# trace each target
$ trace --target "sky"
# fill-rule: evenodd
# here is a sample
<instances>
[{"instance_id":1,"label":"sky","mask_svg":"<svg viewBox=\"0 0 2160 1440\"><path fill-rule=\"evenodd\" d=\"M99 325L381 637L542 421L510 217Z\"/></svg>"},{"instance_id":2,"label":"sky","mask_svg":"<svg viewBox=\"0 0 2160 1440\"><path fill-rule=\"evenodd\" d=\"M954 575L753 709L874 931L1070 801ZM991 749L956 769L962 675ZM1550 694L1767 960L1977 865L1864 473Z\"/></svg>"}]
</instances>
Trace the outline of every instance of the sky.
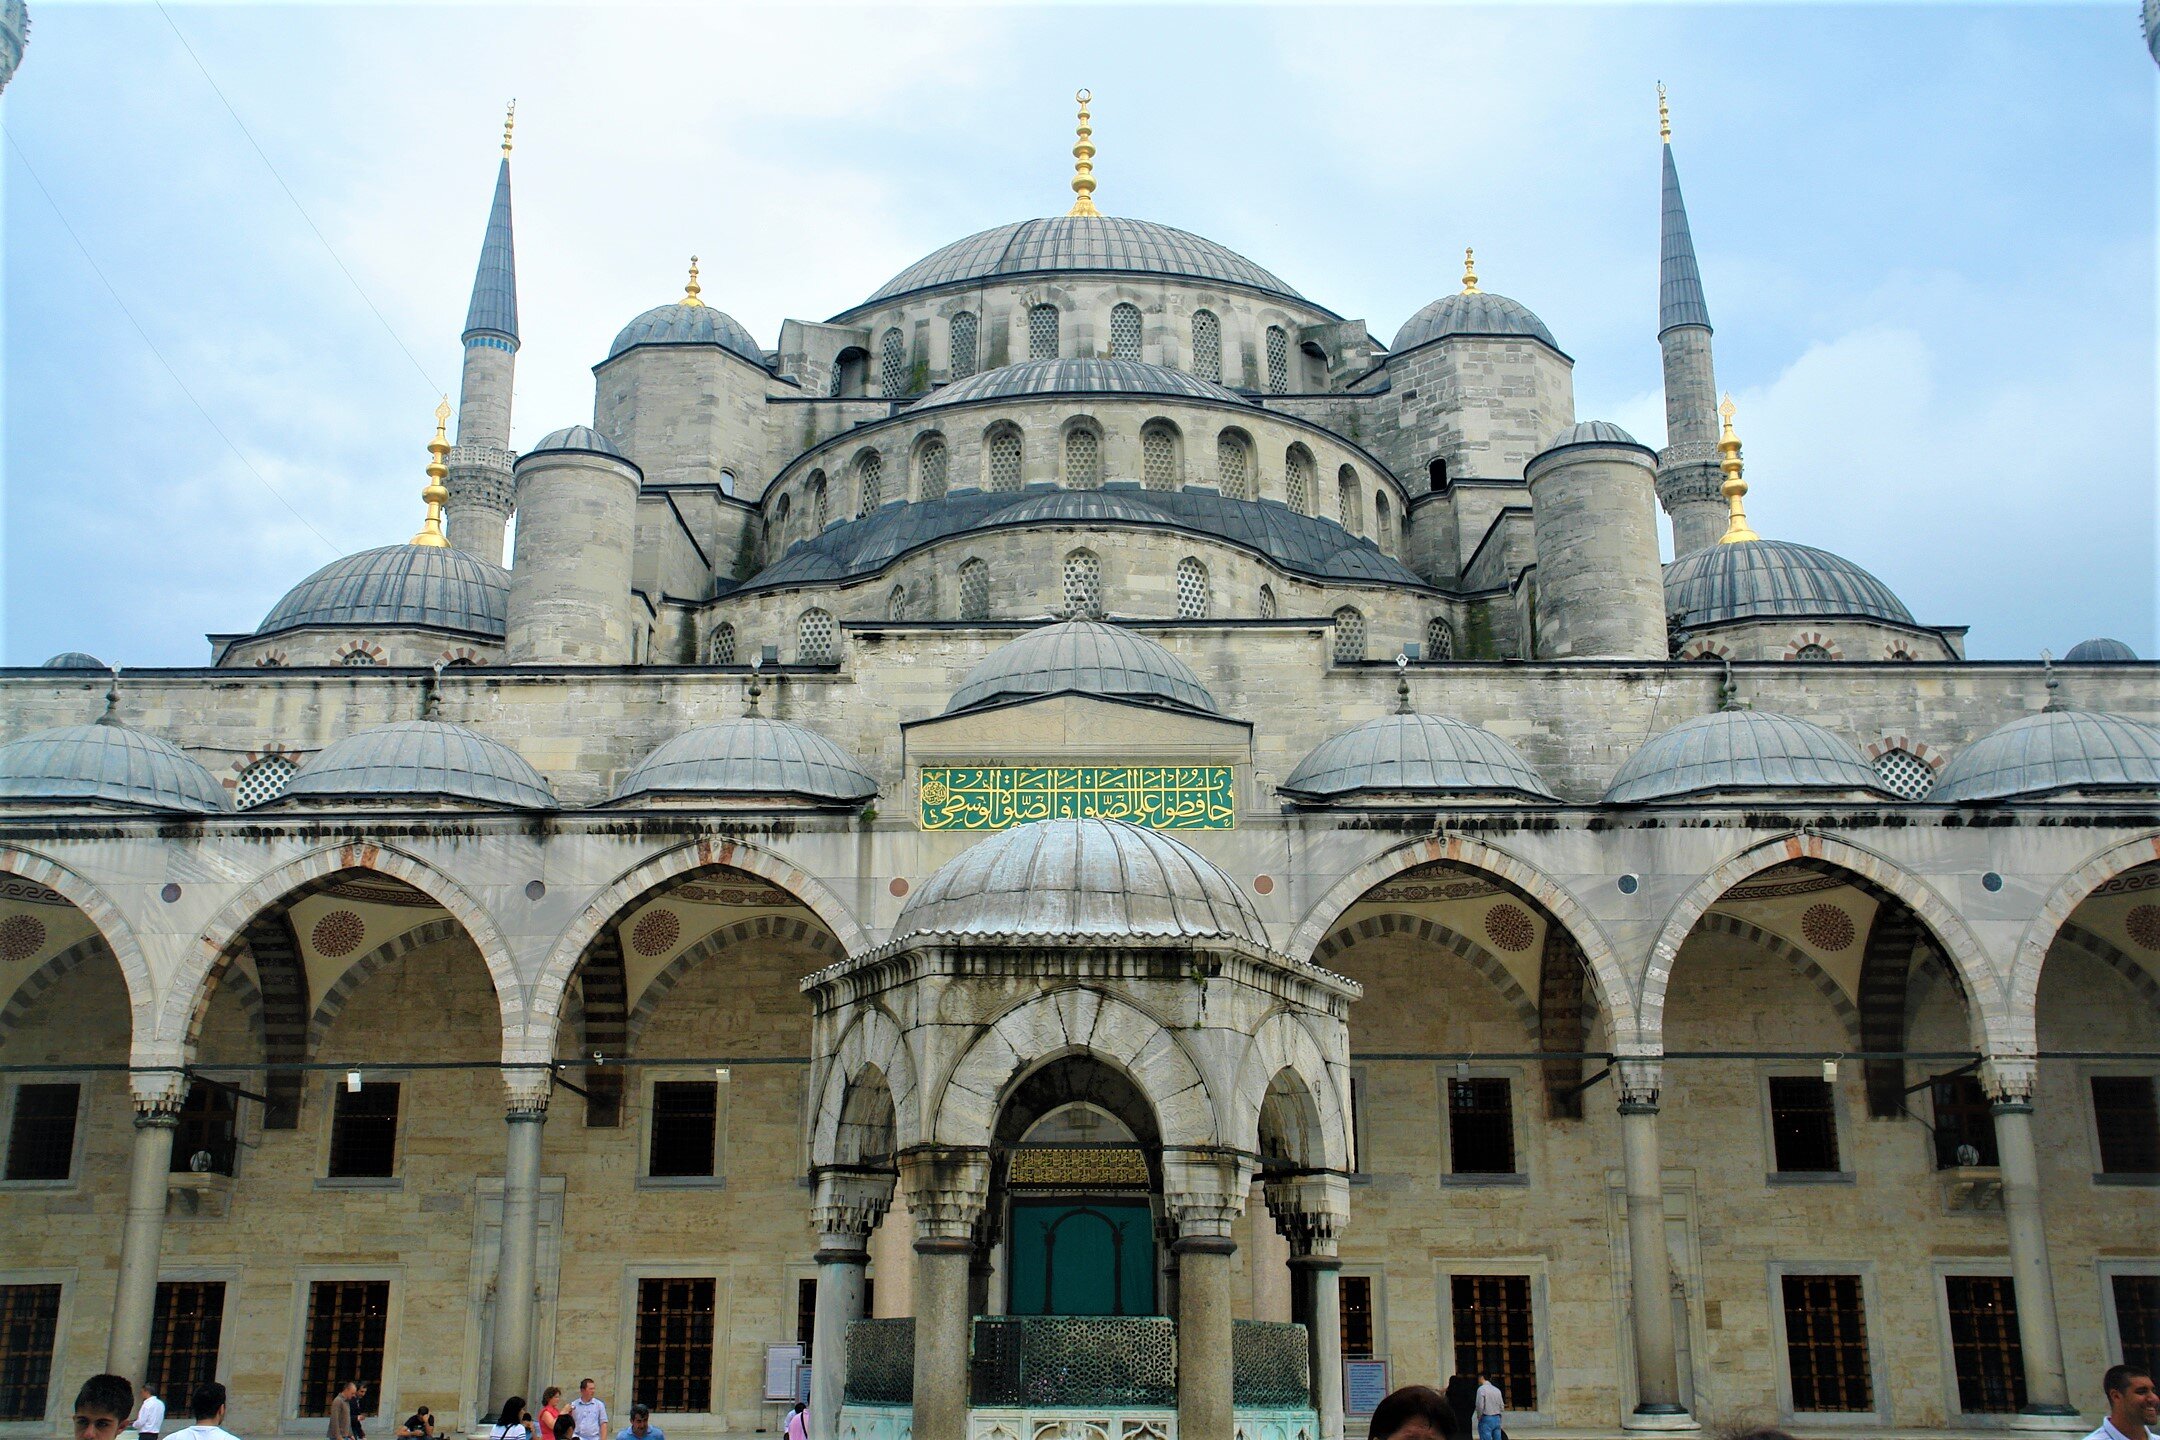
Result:
<instances>
[{"instance_id":1,"label":"sky","mask_svg":"<svg viewBox=\"0 0 2160 1440\"><path fill-rule=\"evenodd\" d=\"M1663 80L1713 324L1719 382L1735 396L1757 530L1845 554L1888 581L1923 623L1966 624L1974 658L2027 658L2105 633L2156 655L2155 70L2130 0L2098 5L1877 5L746 7L84 5L36 0L28 57L0 103L4 504L0 508L0 661L23 666L73 648L128 666L207 664L206 633L250 630L285 590L331 558L413 534L437 396L457 388L460 332L491 195L504 102L519 101L514 174L521 327L512 444L592 418L592 366L631 316L679 296L688 255L700 255L704 295L772 346L783 318L826 319L948 240L1067 207L1074 89L1092 88L1100 206L1217 239L1385 340L1421 304L1457 288L1463 247L1476 247L1482 287L1529 304L1573 359L1577 412L1663 443L1657 316L1659 177L1655 85Z\"/></svg>"}]
</instances>

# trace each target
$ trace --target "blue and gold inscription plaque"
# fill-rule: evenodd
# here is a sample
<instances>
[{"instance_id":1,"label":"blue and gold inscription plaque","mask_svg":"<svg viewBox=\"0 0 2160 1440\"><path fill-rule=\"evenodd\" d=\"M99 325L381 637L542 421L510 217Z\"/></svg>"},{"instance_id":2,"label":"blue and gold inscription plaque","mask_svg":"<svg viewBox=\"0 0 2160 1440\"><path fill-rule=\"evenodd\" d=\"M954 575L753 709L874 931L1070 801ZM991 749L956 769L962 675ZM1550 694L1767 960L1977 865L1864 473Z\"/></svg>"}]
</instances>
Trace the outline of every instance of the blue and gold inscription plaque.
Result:
<instances>
[{"instance_id":1,"label":"blue and gold inscription plaque","mask_svg":"<svg viewBox=\"0 0 2160 1440\"><path fill-rule=\"evenodd\" d=\"M920 823L925 830L995 830L1042 819L1082 817L1115 819L1150 828L1226 830L1234 827L1232 771L1228 766L1133 766L924 767L920 789Z\"/></svg>"}]
</instances>

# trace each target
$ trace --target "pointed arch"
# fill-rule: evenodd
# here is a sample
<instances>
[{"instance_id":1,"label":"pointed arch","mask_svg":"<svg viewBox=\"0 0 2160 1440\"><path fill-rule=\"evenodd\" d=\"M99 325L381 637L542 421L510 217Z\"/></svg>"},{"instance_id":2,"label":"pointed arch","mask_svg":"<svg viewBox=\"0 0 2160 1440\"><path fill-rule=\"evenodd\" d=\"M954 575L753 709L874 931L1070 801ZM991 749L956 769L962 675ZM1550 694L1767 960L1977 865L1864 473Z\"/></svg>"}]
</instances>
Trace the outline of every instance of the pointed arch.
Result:
<instances>
[{"instance_id":1,"label":"pointed arch","mask_svg":"<svg viewBox=\"0 0 2160 1440\"><path fill-rule=\"evenodd\" d=\"M1361 944L1388 938L1404 938L1457 955L1493 987L1501 1002L1514 1012L1528 1039L1534 1042L1538 1034L1538 1009L1536 1003L1493 952L1450 927L1411 913L1386 912L1364 917L1331 933L1313 952L1312 962L1331 969L1333 958Z\"/></svg>"},{"instance_id":2,"label":"pointed arch","mask_svg":"<svg viewBox=\"0 0 2160 1440\"><path fill-rule=\"evenodd\" d=\"M347 966L315 1006L307 1025L306 1053L311 1056L318 1053L332 1026L358 990L375 974L392 962L423 947L454 939L462 932L454 919L441 919L423 923L374 948Z\"/></svg>"},{"instance_id":3,"label":"pointed arch","mask_svg":"<svg viewBox=\"0 0 2160 1440\"><path fill-rule=\"evenodd\" d=\"M84 915L95 928L118 965L126 985L130 1008L131 1060L137 1064L155 1063L153 1057L161 1058L155 1047L156 987L145 954L124 914L97 886L73 870L40 853L0 843L0 874L14 875L58 893Z\"/></svg>"},{"instance_id":4,"label":"pointed arch","mask_svg":"<svg viewBox=\"0 0 2160 1440\"><path fill-rule=\"evenodd\" d=\"M257 986L263 1060L271 1065L304 1063L308 1056L309 987L298 939L287 912L264 912L249 921L243 941L253 961ZM264 1128L287 1130L297 1127L305 1078L299 1069L272 1069L264 1076ZM229 985L243 978L238 970L228 969L222 982Z\"/></svg>"},{"instance_id":5,"label":"pointed arch","mask_svg":"<svg viewBox=\"0 0 2160 1440\"><path fill-rule=\"evenodd\" d=\"M0 1011L0 1044L4 1044L15 1030L53 987L87 963L108 957L112 951L101 935L91 935L53 955L17 983Z\"/></svg>"},{"instance_id":6,"label":"pointed arch","mask_svg":"<svg viewBox=\"0 0 2160 1440\"><path fill-rule=\"evenodd\" d=\"M2066 923L2059 932L2055 948L2067 947L2081 952L2116 974L2160 1015L2160 981L2139 962L2105 938L2074 923Z\"/></svg>"},{"instance_id":7,"label":"pointed arch","mask_svg":"<svg viewBox=\"0 0 2160 1440\"><path fill-rule=\"evenodd\" d=\"M843 959L846 952L825 927L785 916L761 915L720 928L687 947L647 983L628 1015L625 1031L625 1047L633 1053L643 1031L663 1001L695 969L714 958L746 945L792 944L811 951L820 958L816 969Z\"/></svg>"},{"instance_id":8,"label":"pointed arch","mask_svg":"<svg viewBox=\"0 0 2160 1440\"><path fill-rule=\"evenodd\" d=\"M1697 929L1702 932L1722 935L1741 940L1785 961L1825 999L1844 1031L1848 1045L1855 1050L1863 1047L1860 1011L1840 984L1813 958L1778 935L1733 915L1712 911L1705 915ZM1898 1044L1889 1048L1903 1048L1901 1035Z\"/></svg>"},{"instance_id":9,"label":"pointed arch","mask_svg":"<svg viewBox=\"0 0 2160 1440\"><path fill-rule=\"evenodd\" d=\"M2055 886L2025 929L2013 958L2008 985L2009 995L2000 1038L2011 1048L2029 1052L2037 1048L2036 1018L2039 976L2055 938L2074 912L2098 887L2119 874L2160 859L2160 831L2117 844L2092 855Z\"/></svg>"}]
</instances>

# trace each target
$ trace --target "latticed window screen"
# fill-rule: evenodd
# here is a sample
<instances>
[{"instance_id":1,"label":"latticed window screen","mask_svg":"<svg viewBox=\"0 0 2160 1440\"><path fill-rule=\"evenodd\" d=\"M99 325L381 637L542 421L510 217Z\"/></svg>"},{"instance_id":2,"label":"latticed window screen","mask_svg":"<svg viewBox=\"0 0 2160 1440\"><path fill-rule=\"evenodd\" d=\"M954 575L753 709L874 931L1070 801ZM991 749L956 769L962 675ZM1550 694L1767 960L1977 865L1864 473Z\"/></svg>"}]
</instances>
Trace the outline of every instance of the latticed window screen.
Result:
<instances>
[{"instance_id":1,"label":"latticed window screen","mask_svg":"<svg viewBox=\"0 0 2160 1440\"><path fill-rule=\"evenodd\" d=\"M931 500L943 497L947 493L949 456L947 448L943 440L934 438L925 442L918 453L918 467L919 493L922 500Z\"/></svg>"},{"instance_id":2,"label":"latticed window screen","mask_svg":"<svg viewBox=\"0 0 2160 1440\"><path fill-rule=\"evenodd\" d=\"M1768 1080L1775 1163L1779 1172L1835 1173L1839 1169L1834 1097L1830 1084L1815 1077L1780 1076Z\"/></svg>"},{"instance_id":3,"label":"latticed window screen","mask_svg":"<svg viewBox=\"0 0 2160 1440\"><path fill-rule=\"evenodd\" d=\"M813 536L823 531L829 521L829 509L827 479L823 471L813 472L809 486L811 520Z\"/></svg>"},{"instance_id":4,"label":"latticed window screen","mask_svg":"<svg viewBox=\"0 0 2160 1440\"><path fill-rule=\"evenodd\" d=\"M990 439L988 450L988 488L992 491L1016 491L1022 487L1022 444L1020 435L1015 431L1007 429L996 432Z\"/></svg>"},{"instance_id":5,"label":"latticed window screen","mask_svg":"<svg viewBox=\"0 0 2160 1440\"><path fill-rule=\"evenodd\" d=\"M1310 459L1302 449L1294 448L1286 453L1285 470L1286 501L1290 509L1301 515L1308 513L1310 504L1311 478L1312 465Z\"/></svg>"},{"instance_id":6,"label":"latticed window screen","mask_svg":"<svg viewBox=\"0 0 2160 1440\"><path fill-rule=\"evenodd\" d=\"M970 558L962 563L959 573L959 596L960 618L964 620L987 620L989 613L989 575L987 563L978 558Z\"/></svg>"},{"instance_id":7,"label":"latticed window screen","mask_svg":"<svg viewBox=\"0 0 2160 1440\"><path fill-rule=\"evenodd\" d=\"M1425 635L1426 659L1440 661L1452 659L1455 653L1455 636L1451 626L1444 617L1432 617L1428 622Z\"/></svg>"},{"instance_id":8,"label":"latticed window screen","mask_svg":"<svg viewBox=\"0 0 2160 1440\"><path fill-rule=\"evenodd\" d=\"M1138 308L1128 303L1121 303L1112 310L1110 333L1111 339L1111 355L1113 359L1136 361L1141 360L1141 317Z\"/></svg>"},{"instance_id":9,"label":"latticed window screen","mask_svg":"<svg viewBox=\"0 0 2160 1440\"><path fill-rule=\"evenodd\" d=\"M888 601L888 621L901 621L906 619L906 591L904 586L895 584L889 592Z\"/></svg>"},{"instance_id":10,"label":"latticed window screen","mask_svg":"<svg viewBox=\"0 0 2160 1440\"><path fill-rule=\"evenodd\" d=\"M197 1386L215 1379L220 1347L226 1288L223 1282L161 1282L156 1289L147 1380L158 1396L188 1397Z\"/></svg>"},{"instance_id":11,"label":"latticed window screen","mask_svg":"<svg viewBox=\"0 0 2160 1440\"><path fill-rule=\"evenodd\" d=\"M1067 555L1064 562L1063 587L1066 606L1073 615L1098 618L1103 610L1100 560L1094 553L1086 550L1077 550Z\"/></svg>"},{"instance_id":12,"label":"latticed window screen","mask_svg":"<svg viewBox=\"0 0 2160 1440\"><path fill-rule=\"evenodd\" d=\"M1480 1077L1467 1079L1449 1078L1448 1083L1450 1170L1458 1174L1512 1174L1516 1172L1510 1081L1501 1077Z\"/></svg>"},{"instance_id":13,"label":"latticed window screen","mask_svg":"<svg viewBox=\"0 0 2160 1440\"><path fill-rule=\"evenodd\" d=\"M1269 326L1265 335L1265 343L1268 372L1268 388L1271 393L1286 393L1289 388L1289 353L1287 332L1280 326Z\"/></svg>"},{"instance_id":14,"label":"latticed window screen","mask_svg":"<svg viewBox=\"0 0 2160 1440\"><path fill-rule=\"evenodd\" d=\"M1832 658L1828 649L1821 645L1811 643L1800 646L1795 654L1795 659L1804 662L1827 662Z\"/></svg>"},{"instance_id":15,"label":"latticed window screen","mask_svg":"<svg viewBox=\"0 0 2160 1440\"><path fill-rule=\"evenodd\" d=\"M977 317L971 312L962 312L953 316L949 324L949 376L955 380L970 376L976 372L977 332Z\"/></svg>"},{"instance_id":16,"label":"latticed window screen","mask_svg":"<svg viewBox=\"0 0 2160 1440\"><path fill-rule=\"evenodd\" d=\"M1249 479L1250 473L1249 454L1243 438L1225 431L1218 438L1218 479L1221 492L1226 497L1242 499L1250 498Z\"/></svg>"},{"instance_id":17,"label":"latticed window screen","mask_svg":"<svg viewBox=\"0 0 2160 1440\"><path fill-rule=\"evenodd\" d=\"M1936 776L1932 767L1912 753L1900 747L1883 752L1874 762L1874 767L1884 786L1903 799L1918 800L1928 794L1935 784Z\"/></svg>"},{"instance_id":18,"label":"latticed window screen","mask_svg":"<svg viewBox=\"0 0 2160 1440\"><path fill-rule=\"evenodd\" d=\"M0 1285L0 1421L37 1421L45 1419L55 1345L62 1286L54 1285Z\"/></svg>"},{"instance_id":19,"label":"latticed window screen","mask_svg":"<svg viewBox=\"0 0 2160 1440\"><path fill-rule=\"evenodd\" d=\"M1174 440L1168 431L1152 427L1144 432L1142 438L1142 476L1145 487L1150 490L1168 491L1176 488L1177 470Z\"/></svg>"},{"instance_id":20,"label":"latticed window screen","mask_svg":"<svg viewBox=\"0 0 2160 1440\"><path fill-rule=\"evenodd\" d=\"M1271 585L1262 584L1259 591L1258 606L1259 617L1263 619L1274 619L1278 612L1278 602Z\"/></svg>"},{"instance_id":21,"label":"latticed window screen","mask_svg":"<svg viewBox=\"0 0 2160 1440\"><path fill-rule=\"evenodd\" d=\"M1100 466L1100 441L1096 431L1083 425L1075 427L1068 431L1065 442L1067 482L1070 487L1081 489L1097 489L1101 483Z\"/></svg>"},{"instance_id":22,"label":"latticed window screen","mask_svg":"<svg viewBox=\"0 0 2160 1440\"><path fill-rule=\"evenodd\" d=\"M1451 1295L1456 1373L1473 1376L1483 1373L1501 1390L1507 1410L1528 1411L1537 1409L1534 1321L1529 1276L1451 1276Z\"/></svg>"},{"instance_id":23,"label":"latticed window screen","mask_svg":"<svg viewBox=\"0 0 2160 1440\"><path fill-rule=\"evenodd\" d=\"M1353 607L1340 607L1333 613L1334 631L1334 658L1337 663L1364 660L1366 651L1366 629L1364 615Z\"/></svg>"},{"instance_id":24,"label":"latticed window screen","mask_svg":"<svg viewBox=\"0 0 2160 1440\"><path fill-rule=\"evenodd\" d=\"M380 1394L390 1286L386 1280L361 1281L318 1281L311 1284L303 1343L302 1372L298 1412L302 1416L326 1416L335 1391L347 1380L357 1380L368 1395Z\"/></svg>"},{"instance_id":25,"label":"latticed window screen","mask_svg":"<svg viewBox=\"0 0 2160 1440\"><path fill-rule=\"evenodd\" d=\"M712 1367L715 1331L715 1280L711 1278L640 1279L639 1284L632 1400L660 1412L703 1414L712 1410Z\"/></svg>"},{"instance_id":26,"label":"latticed window screen","mask_svg":"<svg viewBox=\"0 0 2160 1440\"><path fill-rule=\"evenodd\" d=\"M879 452L870 451L863 454L857 462L858 495L858 515L866 515L876 510L882 503L882 458Z\"/></svg>"},{"instance_id":27,"label":"latticed window screen","mask_svg":"<svg viewBox=\"0 0 2160 1440\"><path fill-rule=\"evenodd\" d=\"M291 760L279 755L270 755L259 759L242 772L238 779L235 798L239 808L246 808L263 803L282 794L297 768Z\"/></svg>"},{"instance_id":28,"label":"latticed window screen","mask_svg":"<svg viewBox=\"0 0 2160 1440\"><path fill-rule=\"evenodd\" d=\"M2111 1287L2121 1351L2120 1361L2149 1375L2160 1362L2160 1275L2113 1275Z\"/></svg>"},{"instance_id":29,"label":"latticed window screen","mask_svg":"<svg viewBox=\"0 0 2160 1440\"><path fill-rule=\"evenodd\" d=\"M1360 499L1360 486L1354 471L1346 465L1338 474L1338 520L1346 530L1356 532L1361 526Z\"/></svg>"},{"instance_id":30,"label":"latticed window screen","mask_svg":"<svg viewBox=\"0 0 2160 1440\"><path fill-rule=\"evenodd\" d=\"M340 663L346 667L371 667L376 665L377 661L372 653L364 649L355 649L342 656Z\"/></svg>"},{"instance_id":31,"label":"latticed window screen","mask_svg":"<svg viewBox=\"0 0 2160 1440\"><path fill-rule=\"evenodd\" d=\"M891 328L884 332L880 342L880 377L883 394L889 397L903 395L907 389L907 361L904 337L899 329Z\"/></svg>"},{"instance_id":32,"label":"latticed window screen","mask_svg":"<svg viewBox=\"0 0 2160 1440\"><path fill-rule=\"evenodd\" d=\"M1860 1278L1854 1275L1787 1275L1782 1278L1783 1302L1793 1407L1796 1411L1862 1412L1874 1409L1866 1328Z\"/></svg>"},{"instance_id":33,"label":"latticed window screen","mask_svg":"<svg viewBox=\"0 0 2160 1440\"><path fill-rule=\"evenodd\" d=\"M1341 1275L1338 1282L1341 1355L1346 1359L1368 1359L1376 1353L1376 1322L1372 1276Z\"/></svg>"},{"instance_id":34,"label":"latticed window screen","mask_svg":"<svg viewBox=\"0 0 2160 1440\"><path fill-rule=\"evenodd\" d=\"M1028 314L1029 360L1057 359L1059 352L1059 312L1054 305L1043 304L1031 307Z\"/></svg>"},{"instance_id":35,"label":"latticed window screen","mask_svg":"<svg viewBox=\"0 0 2160 1440\"><path fill-rule=\"evenodd\" d=\"M1978 1078L1969 1074L1939 1078L1931 1082L1936 1163L1938 1169L1960 1168L1968 1165L1993 1167L1999 1164L1991 1104Z\"/></svg>"},{"instance_id":36,"label":"latticed window screen","mask_svg":"<svg viewBox=\"0 0 2160 1440\"><path fill-rule=\"evenodd\" d=\"M2005 1413L2020 1410L2027 1402L2013 1281L2007 1276L1948 1276L1944 1281L1960 1410L1966 1413Z\"/></svg>"},{"instance_id":37,"label":"latticed window screen","mask_svg":"<svg viewBox=\"0 0 2160 1440\"><path fill-rule=\"evenodd\" d=\"M2150 1077L2130 1075L2091 1076L2091 1085L2102 1172L2110 1174L2160 1174L2160 1111L2156 1111L2155 1084Z\"/></svg>"},{"instance_id":38,"label":"latticed window screen","mask_svg":"<svg viewBox=\"0 0 2160 1440\"><path fill-rule=\"evenodd\" d=\"M731 623L723 622L713 630L708 639L707 656L709 663L717 665L732 665L736 663L737 649L737 638L735 628Z\"/></svg>"},{"instance_id":39,"label":"latticed window screen","mask_svg":"<svg viewBox=\"0 0 2160 1440\"><path fill-rule=\"evenodd\" d=\"M1192 320L1192 373L1204 380L1222 381L1222 322L1212 310L1194 310Z\"/></svg>"},{"instance_id":40,"label":"latticed window screen","mask_svg":"<svg viewBox=\"0 0 2160 1440\"><path fill-rule=\"evenodd\" d=\"M10 1180L66 1180L71 1171L81 1087L75 1083L24 1083L16 1089L4 1177Z\"/></svg>"},{"instance_id":41,"label":"latticed window screen","mask_svg":"<svg viewBox=\"0 0 2160 1440\"><path fill-rule=\"evenodd\" d=\"M1177 598L1177 612L1180 618L1194 619L1206 618L1209 612L1208 576L1205 565L1195 557L1185 557L1178 562L1175 575Z\"/></svg>"},{"instance_id":42,"label":"latticed window screen","mask_svg":"<svg viewBox=\"0 0 2160 1440\"><path fill-rule=\"evenodd\" d=\"M820 608L812 608L801 615L798 624L798 662L805 664L830 664L836 659L836 628L832 614Z\"/></svg>"}]
</instances>

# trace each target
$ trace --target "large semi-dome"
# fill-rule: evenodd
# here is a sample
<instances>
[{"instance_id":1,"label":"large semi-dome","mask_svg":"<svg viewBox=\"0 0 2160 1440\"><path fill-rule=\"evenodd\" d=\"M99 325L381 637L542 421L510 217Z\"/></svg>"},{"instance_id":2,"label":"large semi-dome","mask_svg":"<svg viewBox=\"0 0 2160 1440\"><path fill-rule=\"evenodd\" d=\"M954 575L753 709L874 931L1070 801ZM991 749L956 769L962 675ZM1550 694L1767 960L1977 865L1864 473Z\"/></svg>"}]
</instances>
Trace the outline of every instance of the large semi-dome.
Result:
<instances>
[{"instance_id":1,"label":"large semi-dome","mask_svg":"<svg viewBox=\"0 0 2160 1440\"><path fill-rule=\"evenodd\" d=\"M442 629L499 638L504 634L509 571L458 550L434 546L399 544L368 550L329 563L289 591L267 615L257 631L263 635L308 626L355 626Z\"/></svg>"},{"instance_id":2,"label":"large semi-dome","mask_svg":"<svg viewBox=\"0 0 2160 1440\"><path fill-rule=\"evenodd\" d=\"M1814 547L1783 541L1759 540L1730 544L1717 543L1674 560L1664 571L1666 610L1681 629L1760 617L1858 617L1910 626L1915 622L1904 604L1883 582L1851 561Z\"/></svg>"},{"instance_id":3,"label":"large semi-dome","mask_svg":"<svg viewBox=\"0 0 2160 1440\"><path fill-rule=\"evenodd\" d=\"M637 316L616 335L607 353L610 360L636 347L650 345L695 346L700 345L719 346L764 369L766 365L765 355L752 334L731 316L706 304L676 302L655 307Z\"/></svg>"},{"instance_id":4,"label":"large semi-dome","mask_svg":"<svg viewBox=\"0 0 2160 1440\"><path fill-rule=\"evenodd\" d=\"M1222 401L1243 405L1250 403L1226 387L1173 368L1127 360L1072 358L1028 361L987 371L945 386L916 402L910 409L918 411L983 401L1070 394L1153 396Z\"/></svg>"},{"instance_id":5,"label":"large semi-dome","mask_svg":"<svg viewBox=\"0 0 2160 1440\"><path fill-rule=\"evenodd\" d=\"M1542 320L1522 304L1505 296L1478 291L1446 295L1417 311L1398 331L1389 349L1396 355L1435 340L1453 337L1518 337L1534 339L1557 351L1560 347Z\"/></svg>"},{"instance_id":6,"label":"large semi-dome","mask_svg":"<svg viewBox=\"0 0 2160 1440\"><path fill-rule=\"evenodd\" d=\"M910 294L952 284L1057 271L1138 273L1230 284L1300 301L1304 298L1273 274L1216 242L1166 225L1121 217L1068 215L1010 223L952 242L906 268L867 298L865 308Z\"/></svg>"},{"instance_id":7,"label":"large semi-dome","mask_svg":"<svg viewBox=\"0 0 2160 1440\"><path fill-rule=\"evenodd\" d=\"M1931 802L1956 804L2016 798L2029 799L2068 792L2160 791L2160 728L2107 713L2072 710L2052 710L2014 720L1984 736L1951 758L1929 798Z\"/></svg>"},{"instance_id":8,"label":"large semi-dome","mask_svg":"<svg viewBox=\"0 0 2160 1440\"><path fill-rule=\"evenodd\" d=\"M834 742L804 727L765 717L747 716L728 722L697 727L666 740L626 775L613 796L617 803L642 799L769 798L855 805L875 797L879 786L856 758Z\"/></svg>"},{"instance_id":9,"label":"large semi-dome","mask_svg":"<svg viewBox=\"0 0 2160 1440\"><path fill-rule=\"evenodd\" d=\"M0 746L0 802L56 802L116 806L135 809L208 813L228 810L227 793L207 769L165 740L113 723L95 723L38 731Z\"/></svg>"},{"instance_id":10,"label":"large semi-dome","mask_svg":"<svg viewBox=\"0 0 2160 1440\"><path fill-rule=\"evenodd\" d=\"M1265 948L1265 926L1234 880L1205 858L1170 836L1122 822L1093 818L1065 818L1020 825L974 845L938 869L905 903L892 931L895 943L918 938L1023 942L1081 938L1097 944L1171 939L1234 940Z\"/></svg>"},{"instance_id":11,"label":"large semi-dome","mask_svg":"<svg viewBox=\"0 0 2160 1440\"><path fill-rule=\"evenodd\" d=\"M945 710L949 715L994 702L1068 693L1098 695L1214 714L1217 704L1189 667L1158 643L1120 627L1093 620L1075 619L1044 626L998 648L975 665L952 695Z\"/></svg>"},{"instance_id":12,"label":"large semi-dome","mask_svg":"<svg viewBox=\"0 0 2160 1440\"><path fill-rule=\"evenodd\" d=\"M439 799L457 803L516 809L553 809L557 803L546 782L533 767L507 745L464 727L437 721L421 720L394 723L351 734L328 745L298 770L274 804L298 800L343 801Z\"/></svg>"},{"instance_id":13,"label":"large semi-dome","mask_svg":"<svg viewBox=\"0 0 2160 1440\"><path fill-rule=\"evenodd\" d=\"M1642 803L1725 792L1812 791L1890 796L1876 772L1852 743L1813 723L1776 713L1736 710L1689 718L1653 737L1622 765L1604 798L1610 804Z\"/></svg>"},{"instance_id":14,"label":"large semi-dome","mask_svg":"<svg viewBox=\"0 0 2160 1440\"><path fill-rule=\"evenodd\" d=\"M1394 714L1373 720L1326 740L1305 757L1279 789L1292 800L1322 803L1365 797L1396 796L1424 798L1497 796L1544 801L1557 798L1530 764L1503 738L1457 719L1423 714Z\"/></svg>"}]
</instances>

